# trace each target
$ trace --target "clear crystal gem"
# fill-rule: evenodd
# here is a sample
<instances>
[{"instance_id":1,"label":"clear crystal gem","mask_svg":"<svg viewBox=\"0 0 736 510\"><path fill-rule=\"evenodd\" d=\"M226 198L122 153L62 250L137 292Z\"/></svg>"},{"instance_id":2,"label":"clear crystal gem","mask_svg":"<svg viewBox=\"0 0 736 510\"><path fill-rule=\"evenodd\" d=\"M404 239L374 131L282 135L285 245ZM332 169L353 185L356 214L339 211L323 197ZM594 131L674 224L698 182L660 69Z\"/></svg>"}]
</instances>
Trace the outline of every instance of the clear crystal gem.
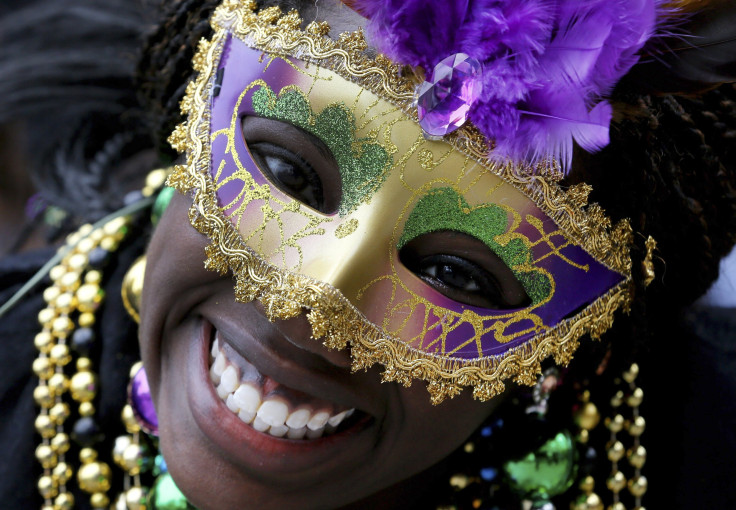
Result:
<instances>
[{"instance_id":1,"label":"clear crystal gem","mask_svg":"<svg viewBox=\"0 0 736 510\"><path fill-rule=\"evenodd\" d=\"M463 53L456 53L440 61L434 68L431 81L426 81L419 86L417 93L417 104L419 124L428 135L441 137L457 129L465 123L471 106L480 95L482 88L482 84L479 78L481 71L481 65L477 60Z\"/></svg>"}]
</instances>

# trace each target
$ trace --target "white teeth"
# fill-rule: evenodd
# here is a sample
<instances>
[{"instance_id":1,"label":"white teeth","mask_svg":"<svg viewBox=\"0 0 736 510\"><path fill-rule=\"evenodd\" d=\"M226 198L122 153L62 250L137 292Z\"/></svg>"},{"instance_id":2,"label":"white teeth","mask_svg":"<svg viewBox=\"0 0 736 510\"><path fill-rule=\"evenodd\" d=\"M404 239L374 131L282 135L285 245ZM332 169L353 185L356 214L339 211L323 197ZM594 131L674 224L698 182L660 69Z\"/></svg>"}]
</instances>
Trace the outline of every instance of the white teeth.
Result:
<instances>
[{"instance_id":1,"label":"white teeth","mask_svg":"<svg viewBox=\"0 0 736 510\"><path fill-rule=\"evenodd\" d=\"M240 384L239 379L238 369L231 365L229 365L221 375L221 381L220 385L227 395L235 391Z\"/></svg>"},{"instance_id":2,"label":"white teeth","mask_svg":"<svg viewBox=\"0 0 736 510\"><path fill-rule=\"evenodd\" d=\"M299 429L305 427L310 419L311 413L308 409L299 409L299 410L292 412L289 416L286 421L286 425L294 429Z\"/></svg>"},{"instance_id":3,"label":"white teeth","mask_svg":"<svg viewBox=\"0 0 736 510\"><path fill-rule=\"evenodd\" d=\"M220 348L219 343L219 336L220 335L216 334L212 346L211 351L211 355L212 359L216 358Z\"/></svg>"},{"instance_id":4,"label":"white teeth","mask_svg":"<svg viewBox=\"0 0 736 510\"><path fill-rule=\"evenodd\" d=\"M256 416L272 427L278 427L283 426L288 415L288 406L283 402L276 400L266 400L261 404Z\"/></svg>"},{"instance_id":5,"label":"white teeth","mask_svg":"<svg viewBox=\"0 0 736 510\"><path fill-rule=\"evenodd\" d=\"M239 408L235 402L232 394L229 394L227 397L225 402L227 407L232 411L237 414L239 412Z\"/></svg>"},{"instance_id":6,"label":"white teeth","mask_svg":"<svg viewBox=\"0 0 736 510\"><path fill-rule=\"evenodd\" d=\"M255 414L261 404L261 400L259 391L251 385L245 383L240 385L233 394L233 400L241 410L247 411L255 416Z\"/></svg>"},{"instance_id":7,"label":"white teeth","mask_svg":"<svg viewBox=\"0 0 736 510\"><path fill-rule=\"evenodd\" d=\"M337 427L348 415L348 410L347 410L329 418L327 423L331 426L333 427Z\"/></svg>"},{"instance_id":8,"label":"white teeth","mask_svg":"<svg viewBox=\"0 0 736 510\"><path fill-rule=\"evenodd\" d=\"M287 433L287 437L291 439L303 439L305 436L308 430L306 426L299 428L289 428L288 432Z\"/></svg>"},{"instance_id":9,"label":"white teeth","mask_svg":"<svg viewBox=\"0 0 736 510\"><path fill-rule=\"evenodd\" d=\"M253 428L260 432L264 432L270 428L270 425L264 422L260 417L256 416L252 423Z\"/></svg>"},{"instance_id":10,"label":"white teeth","mask_svg":"<svg viewBox=\"0 0 736 510\"><path fill-rule=\"evenodd\" d=\"M214 384L219 385L221 376L226 368L226 359L223 353L219 351L211 368L210 372L212 380Z\"/></svg>"},{"instance_id":11,"label":"white teeth","mask_svg":"<svg viewBox=\"0 0 736 510\"><path fill-rule=\"evenodd\" d=\"M307 426L310 430L315 431L324 427L328 420L330 416L328 412L324 411L321 411L316 413L312 416L307 424Z\"/></svg>"},{"instance_id":12,"label":"white teeth","mask_svg":"<svg viewBox=\"0 0 736 510\"><path fill-rule=\"evenodd\" d=\"M255 412L241 410L238 414L238 416L241 420L247 424L248 424L252 423L255 417Z\"/></svg>"},{"instance_id":13,"label":"white teeth","mask_svg":"<svg viewBox=\"0 0 736 510\"><path fill-rule=\"evenodd\" d=\"M291 413L288 404L279 397L262 400L260 388L250 383L241 383L239 379L240 368L229 363L222 349L222 344L217 333L210 352L214 361L211 360L210 376L217 393L229 410L237 415L241 421L252 426L257 431L267 433L275 437L284 437L295 440L304 439L315 439L334 432L343 421L354 413L355 409L350 409L331 416L330 412L324 409L316 411L304 403Z\"/></svg>"},{"instance_id":14,"label":"white teeth","mask_svg":"<svg viewBox=\"0 0 736 510\"><path fill-rule=\"evenodd\" d=\"M307 426L306 437L310 439L315 439L319 438L323 435L324 429L325 428L321 428L314 430L310 429Z\"/></svg>"},{"instance_id":15,"label":"white teeth","mask_svg":"<svg viewBox=\"0 0 736 510\"><path fill-rule=\"evenodd\" d=\"M276 437L282 437L286 435L290 429L286 425L282 425L280 426L272 426L268 431L269 434Z\"/></svg>"}]
</instances>

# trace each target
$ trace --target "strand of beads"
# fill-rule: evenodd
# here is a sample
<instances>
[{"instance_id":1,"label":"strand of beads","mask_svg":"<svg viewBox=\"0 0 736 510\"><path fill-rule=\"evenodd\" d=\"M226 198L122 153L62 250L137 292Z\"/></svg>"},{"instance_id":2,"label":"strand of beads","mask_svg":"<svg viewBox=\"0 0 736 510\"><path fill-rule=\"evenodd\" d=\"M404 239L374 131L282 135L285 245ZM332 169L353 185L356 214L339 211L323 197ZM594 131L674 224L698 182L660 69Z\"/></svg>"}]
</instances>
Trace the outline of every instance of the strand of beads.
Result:
<instances>
[{"instance_id":1,"label":"strand of beads","mask_svg":"<svg viewBox=\"0 0 736 510\"><path fill-rule=\"evenodd\" d=\"M606 484L613 494L613 503L608 510L627 510L621 499L621 493L627 486L634 499L634 510L645 510L641 505L641 499L647 488L647 479L640 473L646 458L646 452L640 443L640 437L645 427L645 421L638 411L643 399L643 391L634 384L639 371L638 364L632 364L630 368L622 374L623 381L628 385L627 391L618 390L611 399L611 406L616 414L605 421L611 435L607 448L607 455L612 464L612 470ZM619 463L625 454L634 470L633 474L628 480L620 469ZM627 451L623 443L617 435L625 430L633 439L631 448ZM631 408L631 419L625 419L622 412L624 404Z\"/></svg>"},{"instance_id":2,"label":"strand of beads","mask_svg":"<svg viewBox=\"0 0 736 510\"><path fill-rule=\"evenodd\" d=\"M47 306L37 316L43 328L34 340L40 354L33 364L34 373L39 377L39 383L34 392L34 398L41 408L34 425L43 440L36 450L36 456L44 471L38 483L39 492L44 499L43 510L66 510L74 507L74 498L67 486L73 475L72 466L67 462L66 455L70 448L70 438L63 428L71 413L67 394L77 406L78 419L74 423L71 437L80 447L79 454L80 466L77 477L80 488L91 495L90 501L93 508L105 508L110 503L106 493L110 487L110 467L97 460L97 452L93 447L102 437L98 426L94 420L97 377L92 371L92 364L89 354L94 341L93 327L96 312L104 298L104 292L100 286L102 275L100 271L111 252L115 251L127 232L128 218L117 216L98 229L86 224L67 238L67 245L61 249L69 251L50 272L52 284L43 294ZM68 369L73 359L69 343L78 356L75 373L69 378Z\"/></svg>"}]
</instances>

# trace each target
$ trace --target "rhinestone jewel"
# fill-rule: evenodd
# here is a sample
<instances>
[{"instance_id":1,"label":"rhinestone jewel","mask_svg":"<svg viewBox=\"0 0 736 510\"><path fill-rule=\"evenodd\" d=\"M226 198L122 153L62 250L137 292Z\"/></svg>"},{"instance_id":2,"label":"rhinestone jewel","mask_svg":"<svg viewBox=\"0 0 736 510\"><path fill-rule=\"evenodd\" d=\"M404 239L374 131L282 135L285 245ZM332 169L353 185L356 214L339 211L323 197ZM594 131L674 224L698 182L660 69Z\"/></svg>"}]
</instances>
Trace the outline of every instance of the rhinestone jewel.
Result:
<instances>
[{"instance_id":1,"label":"rhinestone jewel","mask_svg":"<svg viewBox=\"0 0 736 510\"><path fill-rule=\"evenodd\" d=\"M461 127L466 121L470 108L480 95L483 86L479 78L482 67L477 60L463 53L456 53L440 61L434 68L431 81L426 81L420 85L417 91L417 104L419 123L427 135L435 137L441 137Z\"/></svg>"},{"instance_id":2,"label":"rhinestone jewel","mask_svg":"<svg viewBox=\"0 0 736 510\"><path fill-rule=\"evenodd\" d=\"M155 409L151 397L149 385L144 368L142 366L132 379L129 391L130 402L137 420L144 431L152 435L157 435L158 431L158 421Z\"/></svg>"}]
</instances>

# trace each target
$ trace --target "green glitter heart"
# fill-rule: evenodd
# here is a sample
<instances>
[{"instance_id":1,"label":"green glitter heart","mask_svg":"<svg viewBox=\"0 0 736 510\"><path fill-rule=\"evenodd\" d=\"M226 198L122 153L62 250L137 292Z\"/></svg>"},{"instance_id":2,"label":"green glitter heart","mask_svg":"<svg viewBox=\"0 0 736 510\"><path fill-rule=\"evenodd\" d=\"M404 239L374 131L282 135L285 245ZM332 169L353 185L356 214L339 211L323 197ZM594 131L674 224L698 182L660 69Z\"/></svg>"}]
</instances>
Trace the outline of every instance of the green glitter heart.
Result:
<instances>
[{"instance_id":1,"label":"green glitter heart","mask_svg":"<svg viewBox=\"0 0 736 510\"><path fill-rule=\"evenodd\" d=\"M478 239L503 260L520 282L534 304L540 303L550 295L552 286L547 275L531 267L531 251L521 239L515 238L504 244L499 243L495 238L507 233L508 223L508 213L501 207L495 204L487 204L473 209L458 192L451 188L444 187L431 190L428 194L420 199L410 214L397 247L399 250L412 240L426 233L446 230L461 232Z\"/></svg>"},{"instance_id":2,"label":"green glitter heart","mask_svg":"<svg viewBox=\"0 0 736 510\"><path fill-rule=\"evenodd\" d=\"M342 177L342 197L338 212L340 216L346 216L373 195L384 181L393 163L392 158L384 147L370 138L356 138L357 129L354 115L341 103L327 106L316 115L312 109L309 100L302 92L291 88L282 90L278 96L266 85L254 92L252 99L253 110L260 116L290 123L316 136L326 144L337 162Z\"/></svg>"}]
</instances>

